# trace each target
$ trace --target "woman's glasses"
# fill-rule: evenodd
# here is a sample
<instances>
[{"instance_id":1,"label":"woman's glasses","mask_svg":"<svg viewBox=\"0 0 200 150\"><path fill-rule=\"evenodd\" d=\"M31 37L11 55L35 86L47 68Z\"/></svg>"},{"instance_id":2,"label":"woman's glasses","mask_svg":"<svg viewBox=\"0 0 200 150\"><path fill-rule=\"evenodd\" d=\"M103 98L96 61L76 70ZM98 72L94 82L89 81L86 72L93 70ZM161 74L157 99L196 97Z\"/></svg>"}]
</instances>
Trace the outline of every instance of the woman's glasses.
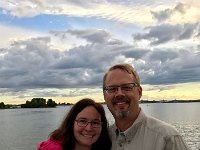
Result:
<instances>
[{"instance_id":1,"label":"woman's glasses","mask_svg":"<svg viewBox=\"0 0 200 150\"><path fill-rule=\"evenodd\" d=\"M75 120L76 121L78 126L81 127L85 127L90 123L93 128L97 128L101 127L102 123L101 121L97 119L95 120L90 121L84 118L79 119Z\"/></svg>"}]
</instances>

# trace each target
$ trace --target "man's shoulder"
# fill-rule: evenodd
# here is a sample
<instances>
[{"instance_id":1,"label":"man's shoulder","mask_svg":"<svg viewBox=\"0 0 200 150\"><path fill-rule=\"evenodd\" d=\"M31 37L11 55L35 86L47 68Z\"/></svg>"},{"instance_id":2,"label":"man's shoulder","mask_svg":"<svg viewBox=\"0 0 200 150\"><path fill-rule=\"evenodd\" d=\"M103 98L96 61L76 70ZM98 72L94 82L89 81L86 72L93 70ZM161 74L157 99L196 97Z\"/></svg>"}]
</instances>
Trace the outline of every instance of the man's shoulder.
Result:
<instances>
[{"instance_id":1,"label":"man's shoulder","mask_svg":"<svg viewBox=\"0 0 200 150\"><path fill-rule=\"evenodd\" d=\"M155 132L159 134L171 136L174 135L179 135L179 134L175 127L170 124L158 119L154 118L155 117L150 117L148 116L145 123L145 127L151 131L151 132Z\"/></svg>"}]
</instances>

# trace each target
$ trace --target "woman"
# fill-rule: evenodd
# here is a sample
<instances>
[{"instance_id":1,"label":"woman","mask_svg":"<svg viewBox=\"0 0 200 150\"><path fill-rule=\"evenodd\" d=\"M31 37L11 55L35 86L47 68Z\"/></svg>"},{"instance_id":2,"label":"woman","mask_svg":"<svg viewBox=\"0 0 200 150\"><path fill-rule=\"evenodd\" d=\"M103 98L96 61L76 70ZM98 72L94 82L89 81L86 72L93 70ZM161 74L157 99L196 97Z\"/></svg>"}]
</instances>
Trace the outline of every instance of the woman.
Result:
<instances>
[{"instance_id":1,"label":"woman","mask_svg":"<svg viewBox=\"0 0 200 150\"><path fill-rule=\"evenodd\" d=\"M104 109L101 104L97 103L93 100L88 98L85 98L76 103L71 109L63 121L59 128L54 131L50 134L50 138L46 141L42 142L38 145L38 150L110 150L111 148L111 141L109 137L108 130L108 124L105 113Z\"/></svg>"}]
</instances>

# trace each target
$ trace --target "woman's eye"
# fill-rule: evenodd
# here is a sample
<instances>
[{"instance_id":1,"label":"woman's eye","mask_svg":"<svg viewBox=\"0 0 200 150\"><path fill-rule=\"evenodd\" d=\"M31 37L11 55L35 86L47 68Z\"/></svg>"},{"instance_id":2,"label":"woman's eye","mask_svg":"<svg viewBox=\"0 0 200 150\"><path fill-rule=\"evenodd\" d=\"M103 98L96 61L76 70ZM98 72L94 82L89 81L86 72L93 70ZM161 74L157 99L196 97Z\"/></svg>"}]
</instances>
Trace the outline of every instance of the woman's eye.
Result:
<instances>
[{"instance_id":1,"label":"woman's eye","mask_svg":"<svg viewBox=\"0 0 200 150\"><path fill-rule=\"evenodd\" d=\"M86 123L88 121L84 119L82 119L78 121L81 123Z\"/></svg>"}]
</instances>

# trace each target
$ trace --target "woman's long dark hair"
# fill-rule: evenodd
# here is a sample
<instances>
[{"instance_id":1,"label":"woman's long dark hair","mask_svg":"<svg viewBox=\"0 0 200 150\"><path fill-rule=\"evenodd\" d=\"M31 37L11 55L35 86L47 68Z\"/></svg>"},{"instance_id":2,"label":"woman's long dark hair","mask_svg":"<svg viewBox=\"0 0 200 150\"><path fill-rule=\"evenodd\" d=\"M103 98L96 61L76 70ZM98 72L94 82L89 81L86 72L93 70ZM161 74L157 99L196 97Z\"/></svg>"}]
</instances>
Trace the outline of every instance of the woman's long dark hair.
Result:
<instances>
[{"instance_id":1,"label":"woman's long dark hair","mask_svg":"<svg viewBox=\"0 0 200 150\"><path fill-rule=\"evenodd\" d=\"M99 103L97 103L93 100L88 98L84 98L76 103L71 109L66 116L58 129L57 129L50 134L51 139L58 141L62 141L63 149L64 150L71 150L75 148L75 144L76 140L74 136L73 128L74 126L74 122L76 117L85 107L92 106L98 111L101 116L102 126L102 130L100 136L96 142L92 145L92 150L110 150L111 148L111 141L109 137L108 128L108 124L103 106Z\"/></svg>"}]
</instances>

